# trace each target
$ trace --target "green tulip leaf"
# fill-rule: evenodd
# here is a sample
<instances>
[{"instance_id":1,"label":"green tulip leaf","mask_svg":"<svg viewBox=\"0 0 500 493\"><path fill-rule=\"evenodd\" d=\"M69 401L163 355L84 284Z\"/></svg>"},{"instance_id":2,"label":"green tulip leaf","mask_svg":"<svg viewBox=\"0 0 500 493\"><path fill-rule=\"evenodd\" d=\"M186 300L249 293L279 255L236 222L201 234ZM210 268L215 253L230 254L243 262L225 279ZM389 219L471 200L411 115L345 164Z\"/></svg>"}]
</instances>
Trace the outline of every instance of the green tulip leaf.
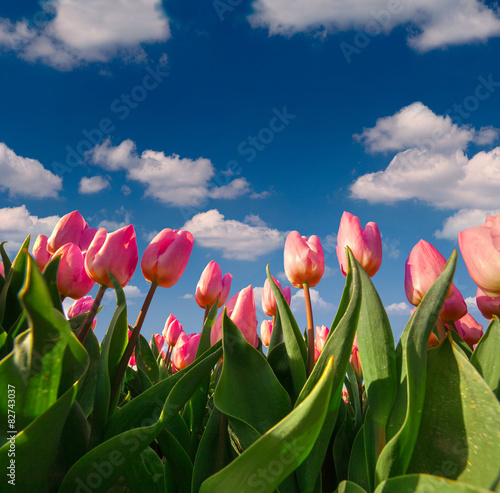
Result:
<instances>
[{"instance_id":1,"label":"green tulip leaf","mask_svg":"<svg viewBox=\"0 0 500 493\"><path fill-rule=\"evenodd\" d=\"M449 480L434 476L422 474L411 474L392 478L379 484L374 493L399 493L403 492L424 493L439 491L439 493L488 493L490 490L485 489L462 483Z\"/></svg>"},{"instance_id":2,"label":"green tulip leaf","mask_svg":"<svg viewBox=\"0 0 500 493\"><path fill-rule=\"evenodd\" d=\"M354 440L349 461L348 480L362 487L367 491L369 491L369 478L365 450L364 425L362 425L357 434Z\"/></svg>"},{"instance_id":3,"label":"green tulip leaf","mask_svg":"<svg viewBox=\"0 0 500 493\"><path fill-rule=\"evenodd\" d=\"M150 346L145 338L140 333L135 350L135 354L137 366L139 368L145 373L153 384L157 383L159 379L159 367L157 363L156 358ZM156 342L153 335L152 340L152 347L157 350Z\"/></svg>"},{"instance_id":4,"label":"green tulip leaf","mask_svg":"<svg viewBox=\"0 0 500 493\"><path fill-rule=\"evenodd\" d=\"M366 493L366 490L361 487L355 483L348 481L342 481L339 485L337 491L336 489L336 493Z\"/></svg>"},{"instance_id":5,"label":"green tulip leaf","mask_svg":"<svg viewBox=\"0 0 500 493\"><path fill-rule=\"evenodd\" d=\"M45 267L43 271L43 275L51 297L53 306L57 309L62 313L64 313L61 300L61 296L58 290L57 283L57 274L61 259L60 254L58 256L50 260Z\"/></svg>"}]
</instances>

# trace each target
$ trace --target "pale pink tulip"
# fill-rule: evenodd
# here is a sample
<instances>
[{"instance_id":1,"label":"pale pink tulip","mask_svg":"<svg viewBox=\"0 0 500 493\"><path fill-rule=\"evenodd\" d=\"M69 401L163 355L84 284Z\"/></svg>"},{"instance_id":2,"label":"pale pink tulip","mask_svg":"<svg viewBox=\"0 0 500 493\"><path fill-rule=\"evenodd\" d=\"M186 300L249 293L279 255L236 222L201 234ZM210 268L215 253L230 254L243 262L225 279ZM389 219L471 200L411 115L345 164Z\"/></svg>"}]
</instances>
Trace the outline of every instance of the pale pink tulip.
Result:
<instances>
[{"instance_id":1,"label":"pale pink tulip","mask_svg":"<svg viewBox=\"0 0 500 493\"><path fill-rule=\"evenodd\" d=\"M262 343L265 347L269 347L269 346L271 339L273 324L272 320L263 320L261 324L260 330Z\"/></svg>"},{"instance_id":2,"label":"pale pink tulip","mask_svg":"<svg viewBox=\"0 0 500 493\"><path fill-rule=\"evenodd\" d=\"M146 249L141 261L141 269L146 280L152 283L155 282L160 286L168 288L174 285L181 277L187 265L193 246L193 236L187 231L166 228L156 235Z\"/></svg>"},{"instance_id":3,"label":"pale pink tulip","mask_svg":"<svg viewBox=\"0 0 500 493\"><path fill-rule=\"evenodd\" d=\"M314 235L309 238L301 236L297 231L292 231L287 237L284 250L284 264L286 276L292 285L299 288L303 288L303 284L308 284L311 288L317 285L323 275L325 266L323 250L319 238Z\"/></svg>"},{"instance_id":4,"label":"pale pink tulip","mask_svg":"<svg viewBox=\"0 0 500 493\"><path fill-rule=\"evenodd\" d=\"M264 312L269 316L275 316L277 308L276 305L276 301L270 282L266 278L262 292L262 308ZM283 289L280 282L273 277L273 279L283 294L288 304L290 304L291 298L291 290L288 286Z\"/></svg>"},{"instance_id":5,"label":"pale pink tulip","mask_svg":"<svg viewBox=\"0 0 500 493\"><path fill-rule=\"evenodd\" d=\"M230 273L226 273L222 279L222 290L219 296L218 308L222 307L226 302L227 301L230 290L232 279L233 276Z\"/></svg>"},{"instance_id":6,"label":"pale pink tulip","mask_svg":"<svg viewBox=\"0 0 500 493\"><path fill-rule=\"evenodd\" d=\"M364 230L361 226L359 218L347 212L343 212L338 233L336 251L341 271L344 276L347 276L348 266L348 260L346 250L347 245L350 248L354 256L364 269L370 278L379 270L382 260L382 245L380 233L377 224L373 222L367 223Z\"/></svg>"},{"instance_id":7,"label":"pale pink tulip","mask_svg":"<svg viewBox=\"0 0 500 493\"><path fill-rule=\"evenodd\" d=\"M446 299L442 308L440 312L440 317L444 322L455 321L459 320L467 314L467 305L465 301L458 288L454 287L454 294L450 298Z\"/></svg>"},{"instance_id":8,"label":"pale pink tulip","mask_svg":"<svg viewBox=\"0 0 500 493\"><path fill-rule=\"evenodd\" d=\"M494 315L500 317L500 297L490 297L485 294L480 288L477 288L476 301L478 307L482 314L486 319L491 320Z\"/></svg>"},{"instance_id":9,"label":"pale pink tulip","mask_svg":"<svg viewBox=\"0 0 500 493\"><path fill-rule=\"evenodd\" d=\"M458 238L460 249L468 270L469 274L474 281L488 297L500 297L500 215L487 217L484 225L476 227L469 228L459 233Z\"/></svg>"},{"instance_id":10,"label":"pale pink tulip","mask_svg":"<svg viewBox=\"0 0 500 493\"><path fill-rule=\"evenodd\" d=\"M316 331L315 346L319 352L320 354L322 351L325 343L329 333L329 328L324 325L320 326L316 326Z\"/></svg>"},{"instance_id":11,"label":"pale pink tulip","mask_svg":"<svg viewBox=\"0 0 500 493\"><path fill-rule=\"evenodd\" d=\"M179 337L183 331L182 324L180 324L177 318L172 314L170 314L166 322L162 333L168 345L174 347Z\"/></svg>"},{"instance_id":12,"label":"pale pink tulip","mask_svg":"<svg viewBox=\"0 0 500 493\"><path fill-rule=\"evenodd\" d=\"M88 276L96 282L102 285L112 288L112 283L107 273L108 269L116 278L122 287L126 286L130 281L134 273L138 260L138 254L135 230L131 224L112 233L108 234L104 228L99 229L88 249L85 261L85 266Z\"/></svg>"},{"instance_id":13,"label":"pale pink tulip","mask_svg":"<svg viewBox=\"0 0 500 493\"><path fill-rule=\"evenodd\" d=\"M61 258L57 274L57 284L58 290L61 295L75 299L79 299L88 294L94 285L94 281L87 275L85 268L85 253L82 253L78 246L71 243L67 243L60 248L54 253L54 257L62 256Z\"/></svg>"},{"instance_id":14,"label":"pale pink tulip","mask_svg":"<svg viewBox=\"0 0 500 493\"><path fill-rule=\"evenodd\" d=\"M37 262L38 266L39 266L40 270L43 270L48 262L49 262L51 258L51 254L47 250L48 240L47 236L43 235L44 234L39 234L36 239L33 248L33 256Z\"/></svg>"},{"instance_id":15,"label":"pale pink tulip","mask_svg":"<svg viewBox=\"0 0 500 493\"><path fill-rule=\"evenodd\" d=\"M176 369L177 370L181 370L193 363L195 359L201 335L202 334L181 334L172 352L172 362Z\"/></svg>"},{"instance_id":16,"label":"pale pink tulip","mask_svg":"<svg viewBox=\"0 0 500 493\"><path fill-rule=\"evenodd\" d=\"M483 326L476 321L471 315L467 313L466 315L459 320L455 322L455 326L459 335L468 345L472 347L473 345L478 343L483 334Z\"/></svg>"}]
</instances>

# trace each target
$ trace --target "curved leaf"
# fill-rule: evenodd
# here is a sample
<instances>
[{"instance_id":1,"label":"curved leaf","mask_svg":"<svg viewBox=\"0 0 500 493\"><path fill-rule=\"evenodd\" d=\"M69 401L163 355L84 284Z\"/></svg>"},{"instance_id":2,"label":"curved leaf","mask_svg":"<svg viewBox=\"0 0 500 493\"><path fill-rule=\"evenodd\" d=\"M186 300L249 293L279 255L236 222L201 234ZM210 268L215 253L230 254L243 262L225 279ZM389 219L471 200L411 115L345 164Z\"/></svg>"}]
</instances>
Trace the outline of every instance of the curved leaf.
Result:
<instances>
[{"instance_id":1,"label":"curved leaf","mask_svg":"<svg viewBox=\"0 0 500 493\"><path fill-rule=\"evenodd\" d=\"M421 474L412 474L393 478L383 482L376 488L375 493L399 493L409 491L416 493L425 493L437 491L440 493L488 493L489 490L458 482L452 481L434 476Z\"/></svg>"}]
</instances>

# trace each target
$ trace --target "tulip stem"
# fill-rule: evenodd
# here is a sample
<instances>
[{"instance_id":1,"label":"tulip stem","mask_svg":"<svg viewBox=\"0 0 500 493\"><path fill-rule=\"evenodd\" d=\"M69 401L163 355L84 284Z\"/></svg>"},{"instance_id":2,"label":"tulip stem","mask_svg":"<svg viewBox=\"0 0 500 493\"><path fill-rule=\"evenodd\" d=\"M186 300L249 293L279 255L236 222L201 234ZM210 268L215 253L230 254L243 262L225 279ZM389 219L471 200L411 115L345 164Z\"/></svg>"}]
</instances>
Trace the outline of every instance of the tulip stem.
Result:
<instances>
[{"instance_id":1,"label":"tulip stem","mask_svg":"<svg viewBox=\"0 0 500 493\"><path fill-rule=\"evenodd\" d=\"M96 315L104 294L107 288L108 287L104 285L100 285L97 293L90 310L79 332L78 339L82 345L83 344L87 336L93 321Z\"/></svg>"},{"instance_id":2,"label":"tulip stem","mask_svg":"<svg viewBox=\"0 0 500 493\"><path fill-rule=\"evenodd\" d=\"M308 283L304 283L303 285L307 316L308 336L307 340L308 350L308 357L307 372L308 376L312 371L314 366L314 327L311 301L309 287Z\"/></svg>"},{"instance_id":3,"label":"tulip stem","mask_svg":"<svg viewBox=\"0 0 500 493\"><path fill-rule=\"evenodd\" d=\"M158 286L157 282L153 282L147 294L133 330L123 355L121 359L111 386L110 405L113 403L120 386L121 381L138 340L143 323L148 310L155 292Z\"/></svg>"}]
</instances>

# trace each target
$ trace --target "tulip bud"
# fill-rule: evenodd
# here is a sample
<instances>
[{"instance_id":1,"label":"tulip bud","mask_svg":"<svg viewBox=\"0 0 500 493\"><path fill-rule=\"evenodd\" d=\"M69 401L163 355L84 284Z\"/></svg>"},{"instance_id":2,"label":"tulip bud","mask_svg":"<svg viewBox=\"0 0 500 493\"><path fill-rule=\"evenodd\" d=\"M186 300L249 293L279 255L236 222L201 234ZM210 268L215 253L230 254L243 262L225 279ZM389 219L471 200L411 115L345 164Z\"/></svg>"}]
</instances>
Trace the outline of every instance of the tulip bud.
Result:
<instances>
[{"instance_id":1,"label":"tulip bud","mask_svg":"<svg viewBox=\"0 0 500 493\"><path fill-rule=\"evenodd\" d=\"M199 343L202 334L192 334L186 335L184 332L179 338L172 352L172 362L177 370L181 370L194 362Z\"/></svg>"},{"instance_id":2,"label":"tulip bud","mask_svg":"<svg viewBox=\"0 0 500 493\"><path fill-rule=\"evenodd\" d=\"M122 287L126 286L133 276L138 260L138 254L135 230L131 224L112 233L108 234L104 228L99 229L88 249L85 261L85 266L87 273L91 279L100 284L112 288L112 283L107 273L108 269L116 278Z\"/></svg>"},{"instance_id":3,"label":"tulip bud","mask_svg":"<svg viewBox=\"0 0 500 493\"><path fill-rule=\"evenodd\" d=\"M381 238L377 224L373 222L367 223L364 230L361 226L359 218L345 211L342 216L338 233L336 251L341 271L344 276L347 276L348 266L348 260L346 250L348 245L354 256L370 277L374 276L381 266L382 258L382 245Z\"/></svg>"},{"instance_id":4,"label":"tulip bud","mask_svg":"<svg viewBox=\"0 0 500 493\"><path fill-rule=\"evenodd\" d=\"M482 314L486 319L491 320L494 315L500 317L500 297L495 297L493 298L488 296L478 287L476 297L476 302L478 307Z\"/></svg>"},{"instance_id":5,"label":"tulip bud","mask_svg":"<svg viewBox=\"0 0 500 493\"><path fill-rule=\"evenodd\" d=\"M226 274L222 279L222 273L218 264L212 260L205 268L201 276L196 289L195 300L201 308L211 307L219 297L218 307L222 306L227 299L229 293L232 276L231 274Z\"/></svg>"},{"instance_id":6,"label":"tulip bud","mask_svg":"<svg viewBox=\"0 0 500 493\"><path fill-rule=\"evenodd\" d=\"M88 225L81 214L77 211L69 213L62 217L56 225L47 243L47 250L50 254L54 254L59 248L68 243L72 243L81 248L82 235L88 227Z\"/></svg>"},{"instance_id":7,"label":"tulip bud","mask_svg":"<svg viewBox=\"0 0 500 493\"><path fill-rule=\"evenodd\" d=\"M169 346L175 346L180 335L183 331L182 326L174 315L170 314L165 324L163 331L163 335L166 341Z\"/></svg>"},{"instance_id":8,"label":"tulip bud","mask_svg":"<svg viewBox=\"0 0 500 493\"><path fill-rule=\"evenodd\" d=\"M94 282L86 273L84 264L85 260L85 255L75 244L69 243L64 245L55 252L54 257L61 256L57 277L57 284L58 290L61 295L75 299L79 299L86 295L94 287Z\"/></svg>"},{"instance_id":9,"label":"tulip bud","mask_svg":"<svg viewBox=\"0 0 500 493\"><path fill-rule=\"evenodd\" d=\"M262 344L266 347L269 347L270 342L272 333L273 323L271 320L263 320L260 328Z\"/></svg>"},{"instance_id":10,"label":"tulip bud","mask_svg":"<svg viewBox=\"0 0 500 493\"><path fill-rule=\"evenodd\" d=\"M487 217L484 225L476 227L469 228L459 233L458 238L459 246L470 276L474 281L488 297L500 297L500 215Z\"/></svg>"},{"instance_id":11,"label":"tulip bud","mask_svg":"<svg viewBox=\"0 0 500 493\"><path fill-rule=\"evenodd\" d=\"M155 282L160 286L168 288L174 285L181 277L187 265L193 246L193 236L188 231L174 230L167 228L156 235L146 249L142 258L141 267L144 276L147 281L152 283Z\"/></svg>"},{"instance_id":12,"label":"tulip bud","mask_svg":"<svg viewBox=\"0 0 500 493\"><path fill-rule=\"evenodd\" d=\"M314 235L308 239L302 236L296 231L292 231L287 237L284 250L284 262L285 272L288 279L293 286L300 288L306 283L311 287L317 286L324 272L324 256L321 243L318 237Z\"/></svg>"},{"instance_id":13,"label":"tulip bud","mask_svg":"<svg viewBox=\"0 0 500 493\"><path fill-rule=\"evenodd\" d=\"M269 316L275 316L277 309L276 305L276 301L270 282L266 278L262 292L262 308L265 313ZM280 282L273 277L273 279L279 288L282 292L288 304L290 304L291 296L291 291L289 287L283 289Z\"/></svg>"},{"instance_id":14,"label":"tulip bud","mask_svg":"<svg viewBox=\"0 0 500 493\"><path fill-rule=\"evenodd\" d=\"M230 273L226 273L222 279L222 290L219 296L218 308L222 307L226 302L227 301L230 290L232 280L232 276Z\"/></svg>"},{"instance_id":15,"label":"tulip bud","mask_svg":"<svg viewBox=\"0 0 500 493\"><path fill-rule=\"evenodd\" d=\"M76 300L71 306L68 311L68 319L74 318L79 315L84 314L89 312L93 304L94 299L90 296L86 296ZM92 330L95 330L97 321L95 317L92 322Z\"/></svg>"},{"instance_id":16,"label":"tulip bud","mask_svg":"<svg viewBox=\"0 0 500 493\"><path fill-rule=\"evenodd\" d=\"M444 304L440 312L440 319L446 322L459 320L467 314L467 305L463 297L458 289L454 286L454 294L444 302Z\"/></svg>"},{"instance_id":17,"label":"tulip bud","mask_svg":"<svg viewBox=\"0 0 500 493\"><path fill-rule=\"evenodd\" d=\"M342 391L342 398L346 404L349 404L349 396L348 392L346 388L345 387Z\"/></svg>"},{"instance_id":18,"label":"tulip bud","mask_svg":"<svg viewBox=\"0 0 500 493\"><path fill-rule=\"evenodd\" d=\"M315 349L316 347L320 354L321 353L329 333L329 329L324 325L320 326L316 326L316 330Z\"/></svg>"},{"instance_id":19,"label":"tulip bud","mask_svg":"<svg viewBox=\"0 0 500 493\"><path fill-rule=\"evenodd\" d=\"M357 333L353 342L353 347L352 349L350 362L353 367L355 373L358 380L358 381L362 381L363 379L363 375L360 358L357 340Z\"/></svg>"},{"instance_id":20,"label":"tulip bud","mask_svg":"<svg viewBox=\"0 0 500 493\"><path fill-rule=\"evenodd\" d=\"M483 334L483 326L476 321L471 315L467 313L466 315L459 320L455 322L455 326L459 335L468 345L472 347L473 345L478 343Z\"/></svg>"},{"instance_id":21,"label":"tulip bud","mask_svg":"<svg viewBox=\"0 0 500 493\"><path fill-rule=\"evenodd\" d=\"M129 366L133 366L132 367L136 366L135 349L132 355L129 360ZM129 341L130 339L132 334L132 330L129 329L133 328L132 329L134 328L130 325L129 324L128 337Z\"/></svg>"},{"instance_id":22,"label":"tulip bud","mask_svg":"<svg viewBox=\"0 0 500 493\"><path fill-rule=\"evenodd\" d=\"M33 256L37 262L40 270L43 270L48 262L49 262L51 258L51 254L47 251L48 239L46 235L39 234L34 244L32 252L33 252Z\"/></svg>"},{"instance_id":23,"label":"tulip bud","mask_svg":"<svg viewBox=\"0 0 500 493\"><path fill-rule=\"evenodd\" d=\"M429 243L421 239L411 251L405 265L405 290L408 301L415 306L418 306L422 299L433 283L443 271L446 264L446 259L440 254L438 250ZM451 284L446 297L448 299L454 294L454 286Z\"/></svg>"},{"instance_id":24,"label":"tulip bud","mask_svg":"<svg viewBox=\"0 0 500 493\"><path fill-rule=\"evenodd\" d=\"M0 274L3 278L5 276L4 271L4 267L3 262L0 261Z\"/></svg>"}]
</instances>

